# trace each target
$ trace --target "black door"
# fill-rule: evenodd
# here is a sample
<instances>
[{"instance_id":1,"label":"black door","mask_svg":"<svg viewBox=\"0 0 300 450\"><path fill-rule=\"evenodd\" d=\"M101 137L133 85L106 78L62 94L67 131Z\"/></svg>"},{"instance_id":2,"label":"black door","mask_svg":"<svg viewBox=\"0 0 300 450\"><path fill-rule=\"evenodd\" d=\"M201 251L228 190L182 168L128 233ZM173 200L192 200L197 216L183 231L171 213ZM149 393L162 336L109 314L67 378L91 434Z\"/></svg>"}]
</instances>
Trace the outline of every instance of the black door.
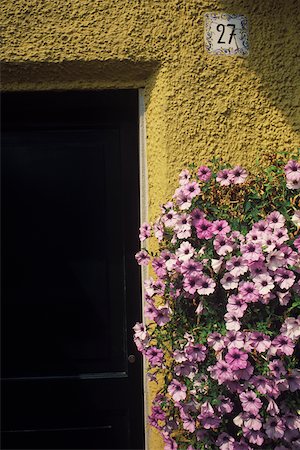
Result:
<instances>
[{"instance_id":1,"label":"black door","mask_svg":"<svg viewBox=\"0 0 300 450\"><path fill-rule=\"evenodd\" d=\"M142 362L132 343L132 325L140 319L139 278L134 256L138 248L137 233L139 221L138 146L138 99L136 90L92 92L87 91L7 93L2 95L2 372L2 448L31 448L132 449L143 448Z\"/></svg>"}]
</instances>

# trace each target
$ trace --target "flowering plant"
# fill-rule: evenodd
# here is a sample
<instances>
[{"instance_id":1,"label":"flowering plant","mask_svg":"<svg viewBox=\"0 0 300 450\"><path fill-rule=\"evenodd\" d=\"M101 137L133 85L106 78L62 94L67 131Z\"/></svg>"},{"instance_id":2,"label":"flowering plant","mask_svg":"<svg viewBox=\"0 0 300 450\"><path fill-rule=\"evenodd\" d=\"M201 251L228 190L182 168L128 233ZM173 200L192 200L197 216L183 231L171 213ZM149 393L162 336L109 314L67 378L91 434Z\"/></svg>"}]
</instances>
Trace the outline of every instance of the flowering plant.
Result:
<instances>
[{"instance_id":1,"label":"flowering plant","mask_svg":"<svg viewBox=\"0 0 300 450\"><path fill-rule=\"evenodd\" d=\"M255 175L250 175L240 166L231 168L214 159L210 166L192 167L180 173L180 184L171 201L162 206L160 215L153 225L145 223L140 227L140 239L143 243L150 237L159 241L159 251L154 255L144 248L135 256L140 265L151 264L156 276L145 281L145 310L146 324L138 323L134 326L136 346L148 360L148 375L153 382L159 380L160 388L153 402L150 424L159 430L165 443L165 450L189 450L200 449L247 450L259 448L274 450L300 449L300 420L296 413L299 407L300 371L297 367L299 354L300 320L300 237L297 237L300 226L300 211L298 205L300 182L300 164L292 159L283 167L283 156L278 156L268 168Z\"/></svg>"}]
</instances>

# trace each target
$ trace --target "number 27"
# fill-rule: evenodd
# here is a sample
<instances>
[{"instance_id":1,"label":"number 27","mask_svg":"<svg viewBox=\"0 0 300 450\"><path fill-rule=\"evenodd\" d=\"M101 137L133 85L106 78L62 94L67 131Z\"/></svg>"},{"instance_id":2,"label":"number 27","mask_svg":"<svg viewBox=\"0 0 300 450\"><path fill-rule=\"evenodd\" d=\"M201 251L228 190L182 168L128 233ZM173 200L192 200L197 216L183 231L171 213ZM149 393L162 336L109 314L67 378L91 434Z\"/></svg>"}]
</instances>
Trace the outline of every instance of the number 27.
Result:
<instances>
[{"instance_id":1,"label":"number 27","mask_svg":"<svg viewBox=\"0 0 300 450\"><path fill-rule=\"evenodd\" d=\"M219 44L226 44L226 42L221 40L223 37L225 32L225 25L220 23L221 24L218 24L216 28L218 32L222 33L221 34L218 41ZM228 43L230 45L233 38L236 34L235 33L235 24L227 24L226 26L232 28L229 38Z\"/></svg>"}]
</instances>

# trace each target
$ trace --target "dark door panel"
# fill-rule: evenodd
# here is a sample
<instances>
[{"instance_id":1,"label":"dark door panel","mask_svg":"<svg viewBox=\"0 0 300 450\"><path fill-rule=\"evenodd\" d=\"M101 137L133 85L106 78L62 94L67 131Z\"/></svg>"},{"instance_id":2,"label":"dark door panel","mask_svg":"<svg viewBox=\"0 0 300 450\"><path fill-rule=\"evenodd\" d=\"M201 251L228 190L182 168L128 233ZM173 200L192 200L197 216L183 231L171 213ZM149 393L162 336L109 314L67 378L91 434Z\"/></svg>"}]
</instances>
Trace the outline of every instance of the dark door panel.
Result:
<instances>
[{"instance_id":1,"label":"dark door panel","mask_svg":"<svg viewBox=\"0 0 300 450\"><path fill-rule=\"evenodd\" d=\"M123 374L124 378L92 380L87 379L35 380L9 381L4 385L5 401L8 406L4 420L6 432L4 438L11 444L19 442L24 439L32 447L39 448L43 441L46 448L87 448L87 443L94 445L98 448L123 448L124 442L128 441L130 428L128 410L130 401L128 393L128 378ZM18 446L13 448L27 448ZM108 392L110 393L108 402Z\"/></svg>"},{"instance_id":2,"label":"dark door panel","mask_svg":"<svg viewBox=\"0 0 300 450\"><path fill-rule=\"evenodd\" d=\"M124 261L122 247L122 215L115 220L114 208L120 201L119 188L111 174L114 170L116 179L120 179L120 155L118 129L97 131L89 130L32 131L6 134L3 140L5 151L3 161L6 209L4 231L6 238L4 244L6 259L6 301L5 318L6 338L9 345L4 368L6 376L25 375L35 376L80 373L86 371L126 370L125 301ZM22 339L15 338L16 329Z\"/></svg>"},{"instance_id":3,"label":"dark door panel","mask_svg":"<svg viewBox=\"0 0 300 450\"><path fill-rule=\"evenodd\" d=\"M2 395L3 448L64 448L133 449L143 447L142 369L141 360L133 346L131 328L140 317L139 274L134 261L134 255L138 248L137 233L139 218L137 95L135 91L107 92L41 92L5 94L3 100L2 179ZM133 352L137 362L129 365L127 356Z\"/></svg>"}]
</instances>

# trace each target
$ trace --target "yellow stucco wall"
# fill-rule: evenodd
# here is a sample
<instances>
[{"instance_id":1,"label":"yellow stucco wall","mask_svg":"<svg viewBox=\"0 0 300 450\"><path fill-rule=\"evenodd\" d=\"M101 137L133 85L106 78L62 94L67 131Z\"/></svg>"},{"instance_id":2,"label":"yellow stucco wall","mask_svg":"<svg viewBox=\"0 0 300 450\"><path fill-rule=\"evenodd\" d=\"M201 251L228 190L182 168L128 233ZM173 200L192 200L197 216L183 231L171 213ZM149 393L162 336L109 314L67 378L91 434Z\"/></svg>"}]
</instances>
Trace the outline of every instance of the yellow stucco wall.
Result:
<instances>
[{"instance_id":1,"label":"yellow stucco wall","mask_svg":"<svg viewBox=\"0 0 300 450\"><path fill-rule=\"evenodd\" d=\"M145 87L147 131L147 156L149 180L149 216L152 220L158 212L158 205L167 199L174 189L179 171L189 162L204 162L214 155L221 155L232 162L250 166L257 156L263 157L268 151L285 150L291 151L300 146L300 83L299 32L300 0L294 0L34 0L1 0L2 41L1 50L2 70L2 89L12 90L21 89L118 88ZM250 54L248 58L212 56L204 51L203 38L203 12L217 11L247 15L250 25ZM149 450L158 450L163 447L154 430L149 433Z\"/></svg>"}]
</instances>

